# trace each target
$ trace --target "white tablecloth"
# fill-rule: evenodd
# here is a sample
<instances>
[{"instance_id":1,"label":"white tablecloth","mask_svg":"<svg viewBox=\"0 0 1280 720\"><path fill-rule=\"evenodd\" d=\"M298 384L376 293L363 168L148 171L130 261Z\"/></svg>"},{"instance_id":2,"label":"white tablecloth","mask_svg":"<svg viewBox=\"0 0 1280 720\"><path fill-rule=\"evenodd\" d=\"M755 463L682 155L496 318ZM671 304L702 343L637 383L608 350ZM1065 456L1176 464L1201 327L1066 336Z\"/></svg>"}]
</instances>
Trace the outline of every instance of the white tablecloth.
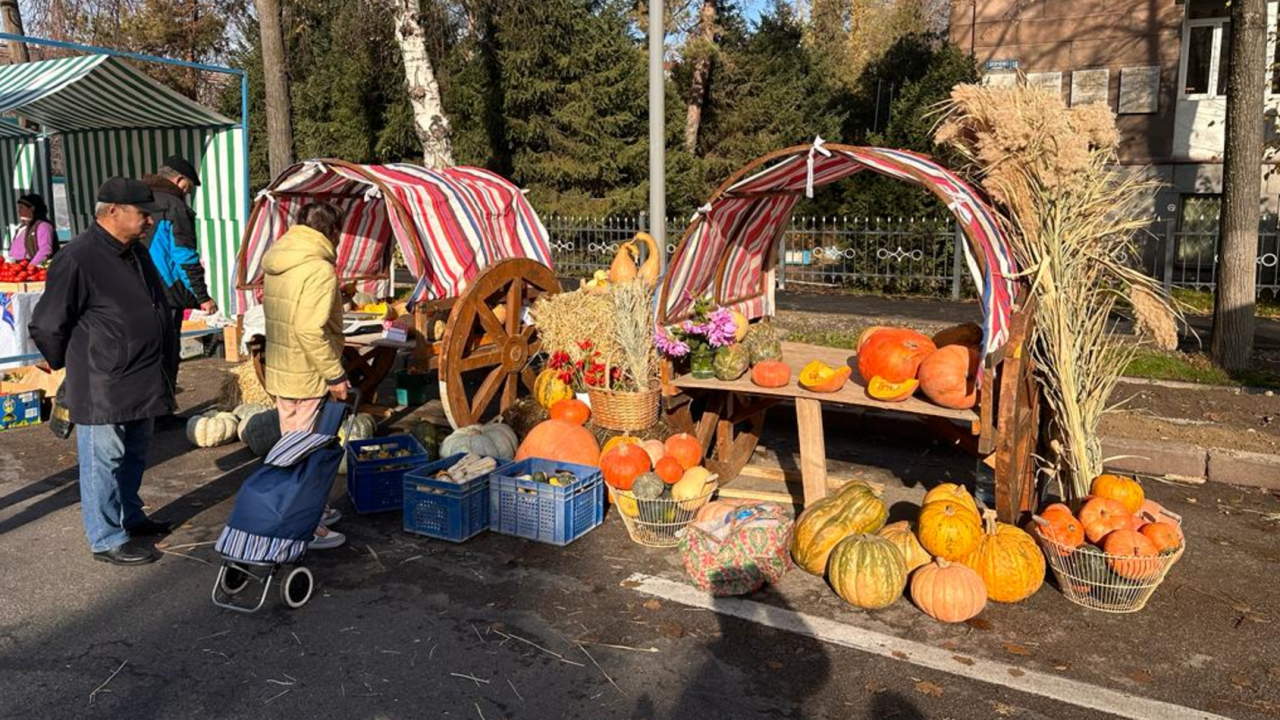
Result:
<instances>
[{"instance_id":1,"label":"white tablecloth","mask_svg":"<svg viewBox=\"0 0 1280 720\"><path fill-rule=\"evenodd\" d=\"M28 360L3 362L3 358L39 353L28 333L28 326L36 304L42 294L37 292L26 293L0 293L0 370L36 364L37 360Z\"/></svg>"}]
</instances>

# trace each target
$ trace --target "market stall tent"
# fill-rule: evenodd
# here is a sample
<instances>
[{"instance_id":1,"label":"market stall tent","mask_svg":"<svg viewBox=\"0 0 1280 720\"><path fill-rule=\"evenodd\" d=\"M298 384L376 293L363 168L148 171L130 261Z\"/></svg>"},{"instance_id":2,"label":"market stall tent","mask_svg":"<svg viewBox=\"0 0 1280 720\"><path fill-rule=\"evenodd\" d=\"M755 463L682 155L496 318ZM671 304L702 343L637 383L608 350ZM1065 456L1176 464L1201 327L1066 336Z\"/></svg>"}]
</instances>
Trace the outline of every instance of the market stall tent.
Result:
<instances>
[{"instance_id":1,"label":"market stall tent","mask_svg":"<svg viewBox=\"0 0 1280 720\"><path fill-rule=\"evenodd\" d=\"M0 225L9 230L0 242L7 243L16 219L15 200L24 193L37 192L52 200L47 137L58 133L64 138L69 225L77 234L92 223L97 188L106 178L117 175L139 178L156 171L168 155L182 155L198 168L202 182L191 199L197 218L196 231L212 295L222 308L229 308L234 295L234 268L248 196L243 126L159 83L120 58L103 54L90 54L0 67L0 112L27 119L41 128L39 133L7 123L0 124L0 165L12 176L0 184Z\"/></svg>"},{"instance_id":2,"label":"market stall tent","mask_svg":"<svg viewBox=\"0 0 1280 720\"><path fill-rule=\"evenodd\" d=\"M766 155L744 167L718 188L707 203L699 209L676 250L663 285L659 306L660 321L665 324L684 317L690 310L696 297L711 293L718 304L734 307L752 319L771 314L772 273L779 260L779 246L796 204L819 187L867 170L914 184L937 196L954 214L965 237L964 254L984 304L984 355L994 355L1008 341L1016 287L1016 269L1009 245L992 211L977 193L952 172L920 154L894 149L827 144L819 138L811 145L795 146Z\"/></svg>"},{"instance_id":3,"label":"market stall tent","mask_svg":"<svg viewBox=\"0 0 1280 720\"><path fill-rule=\"evenodd\" d=\"M412 304L457 297L479 271L507 258L526 258L551 266L547 231L519 188L501 176L479 168L460 166L435 171L411 164L359 165L337 160L314 160L295 164L280 175L254 201L236 272L242 312L255 302L254 291L262 281L262 259L270 245L291 226L303 204L321 200L337 204L345 213L337 260L340 278L361 281L362 289L378 297L392 296L389 268L394 238L411 273L418 281L410 299Z\"/></svg>"}]
</instances>

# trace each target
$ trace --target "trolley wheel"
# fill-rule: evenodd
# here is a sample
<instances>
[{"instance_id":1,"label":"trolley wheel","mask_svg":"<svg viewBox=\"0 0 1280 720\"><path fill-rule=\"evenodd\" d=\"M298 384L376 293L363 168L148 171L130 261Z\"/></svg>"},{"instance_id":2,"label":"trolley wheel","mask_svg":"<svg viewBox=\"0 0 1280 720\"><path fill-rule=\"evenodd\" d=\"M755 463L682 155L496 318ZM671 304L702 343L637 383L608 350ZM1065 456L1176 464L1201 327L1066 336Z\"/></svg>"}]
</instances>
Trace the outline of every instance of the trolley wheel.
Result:
<instances>
[{"instance_id":1,"label":"trolley wheel","mask_svg":"<svg viewBox=\"0 0 1280 720\"><path fill-rule=\"evenodd\" d=\"M521 386L531 393L537 376L532 363L542 347L533 325L525 323L525 312L540 296L559 293L559 283L551 269L535 260L523 258L508 258L493 264L474 277L452 307L442 340L438 374L443 410L452 427L457 428L479 422L496 399L502 412L516 403ZM473 397L468 396L468 379L480 382ZM500 320L496 308L502 308Z\"/></svg>"},{"instance_id":2,"label":"trolley wheel","mask_svg":"<svg viewBox=\"0 0 1280 720\"><path fill-rule=\"evenodd\" d=\"M239 566L233 563L227 563L219 578L219 586L222 592L229 596L233 596L244 590L249 584L251 579L251 575Z\"/></svg>"},{"instance_id":3,"label":"trolley wheel","mask_svg":"<svg viewBox=\"0 0 1280 720\"><path fill-rule=\"evenodd\" d=\"M299 566L289 569L281 580L280 587L282 600L290 609L298 609L305 605L311 597L315 587L313 575L308 568Z\"/></svg>"}]
</instances>

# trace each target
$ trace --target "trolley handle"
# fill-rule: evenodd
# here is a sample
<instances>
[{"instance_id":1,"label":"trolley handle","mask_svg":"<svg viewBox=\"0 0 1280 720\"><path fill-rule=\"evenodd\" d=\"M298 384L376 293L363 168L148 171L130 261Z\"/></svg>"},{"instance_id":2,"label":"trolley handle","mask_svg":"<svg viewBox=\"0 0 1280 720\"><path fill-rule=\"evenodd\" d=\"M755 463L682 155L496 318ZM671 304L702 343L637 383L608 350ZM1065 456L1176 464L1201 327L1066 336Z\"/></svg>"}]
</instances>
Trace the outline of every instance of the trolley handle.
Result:
<instances>
[{"instance_id":1,"label":"trolley handle","mask_svg":"<svg viewBox=\"0 0 1280 720\"><path fill-rule=\"evenodd\" d=\"M344 455L346 455L351 439L351 433L346 433L344 437L341 430L357 415L361 400L361 394L358 388L351 386L346 400L342 403L346 409L343 419L339 424L339 436L340 442Z\"/></svg>"}]
</instances>

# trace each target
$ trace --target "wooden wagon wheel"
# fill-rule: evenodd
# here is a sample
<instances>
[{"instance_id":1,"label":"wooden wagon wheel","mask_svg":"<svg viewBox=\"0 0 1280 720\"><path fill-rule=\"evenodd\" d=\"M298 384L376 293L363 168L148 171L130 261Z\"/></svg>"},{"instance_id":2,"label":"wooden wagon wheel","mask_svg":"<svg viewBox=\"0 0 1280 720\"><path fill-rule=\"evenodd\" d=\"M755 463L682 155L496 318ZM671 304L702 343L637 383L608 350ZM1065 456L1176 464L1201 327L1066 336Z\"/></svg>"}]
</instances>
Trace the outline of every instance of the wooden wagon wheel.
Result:
<instances>
[{"instance_id":1,"label":"wooden wagon wheel","mask_svg":"<svg viewBox=\"0 0 1280 720\"><path fill-rule=\"evenodd\" d=\"M727 482L737 477L750 460L759 441L767 410L783 400L775 397L754 397L737 393L718 391L707 391L691 397L668 412L667 420L676 430L694 435L706 450L704 466Z\"/></svg>"},{"instance_id":2,"label":"wooden wagon wheel","mask_svg":"<svg viewBox=\"0 0 1280 720\"><path fill-rule=\"evenodd\" d=\"M500 261L480 272L461 294L451 310L442 339L439 371L440 395L446 417L454 428L477 423L500 392L500 408L505 411L517 400L521 382L532 392L536 376L529 363L540 351L540 341L532 324L522 324L525 309L540 295L559 293L560 285L551 269L535 260L515 258ZM480 382L473 397L468 397L467 377ZM502 307L502 320L493 310Z\"/></svg>"}]
</instances>

